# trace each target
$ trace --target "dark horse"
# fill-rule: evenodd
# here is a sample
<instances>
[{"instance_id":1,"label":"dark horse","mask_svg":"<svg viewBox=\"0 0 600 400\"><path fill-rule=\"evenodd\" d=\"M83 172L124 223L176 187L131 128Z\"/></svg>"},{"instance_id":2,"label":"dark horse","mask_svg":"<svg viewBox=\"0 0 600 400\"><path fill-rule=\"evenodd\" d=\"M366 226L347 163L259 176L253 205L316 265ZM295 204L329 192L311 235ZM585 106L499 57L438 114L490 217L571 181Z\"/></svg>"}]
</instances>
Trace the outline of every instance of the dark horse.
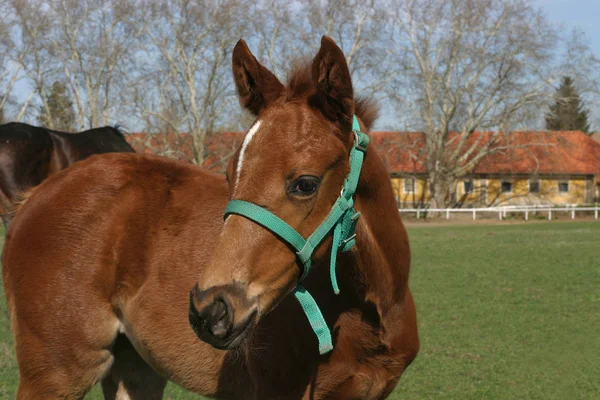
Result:
<instances>
[{"instance_id":1,"label":"dark horse","mask_svg":"<svg viewBox=\"0 0 600 400\"><path fill-rule=\"evenodd\" d=\"M0 208L5 226L10 218L10 211L15 202L23 192L30 188L38 185L49 176L69 166L75 162L96 154L115 152L134 152L133 148L128 144L123 135L118 129L111 127L105 127L93 129L74 134L56 131L23 123L14 122L0 125Z\"/></svg>"},{"instance_id":2,"label":"dark horse","mask_svg":"<svg viewBox=\"0 0 600 400\"><path fill-rule=\"evenodd\" d=\"M330 234L315 250L310 273L302 284L314 297L333 336L333 351L320 355L312 328L292 293L300 277L300 263L292 250L273 233L241 215L229 215L223 224L224 209L229 200L252 202L285 221L305 238L321 224L338 198L350 168L349 155L353 148L352 121L356 114L362 132L367 132L377 114L370 103L354 97L350 75L343 53L331 39L324 37L315 60L291 73L287 87L258 62L241 39L233 50L233 74L242 106L258 117L229 164L226 178L182 162L139 154L96 155L46 179L19 207L9 227L3 255L3 275L19 367L18 399L81 399L95 383L101 382L106 399L160 399L168 379L191 391L221 399L384 399L390 394L419 349L415 307L409 286L410 253L407 234L399 215L387 171L380 157L372 149L366 152L355 197L355 207L360 213L355 247L337 256L338 296L332 291L329 270L332 239Z\"/></svg>"}]
</instances>

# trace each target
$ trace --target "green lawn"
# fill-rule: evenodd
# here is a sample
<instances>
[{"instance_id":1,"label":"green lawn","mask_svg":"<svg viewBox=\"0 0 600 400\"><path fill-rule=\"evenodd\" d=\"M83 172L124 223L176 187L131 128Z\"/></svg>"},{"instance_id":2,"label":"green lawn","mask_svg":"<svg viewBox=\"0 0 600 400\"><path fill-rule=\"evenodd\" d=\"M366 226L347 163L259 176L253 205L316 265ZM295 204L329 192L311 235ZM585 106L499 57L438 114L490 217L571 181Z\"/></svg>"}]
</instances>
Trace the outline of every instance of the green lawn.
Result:
<instances>
[{"instance_id":1,"label":"green lawn","mask_svg":"<svg viewBox=\"0 0 600 400\"><path fill-rule=\"evenodd\" d=\"M417 302L422 349L416 361L407 371L390 399L600 399L600 252L600 222L548 222L510 225L440 226L414 226L409 229L414 261L411 279L412 288ZM9 333L3 292L0 307L0 398L14 398L17 377L12 338ZM177 399L197 398L170 384L166 398ZM99 391L95 391L90 398L100 399Z\"/></svg>"}]
</instances>

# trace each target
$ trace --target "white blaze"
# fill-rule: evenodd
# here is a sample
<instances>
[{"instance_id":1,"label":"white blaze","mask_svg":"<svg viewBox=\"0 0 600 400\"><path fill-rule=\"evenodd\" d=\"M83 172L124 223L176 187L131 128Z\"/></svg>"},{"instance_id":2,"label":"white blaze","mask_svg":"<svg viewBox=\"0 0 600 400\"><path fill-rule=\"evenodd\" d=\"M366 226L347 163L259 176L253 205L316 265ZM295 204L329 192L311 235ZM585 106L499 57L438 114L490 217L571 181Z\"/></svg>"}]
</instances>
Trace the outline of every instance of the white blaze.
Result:
<instances>
[{"instance_id":1,"label":"white blaze","mask_svg":"<svg viewBox=\"0 0 600 400\"><path fill-rule=\"evenodd\" d=\"M262 122L259 120L251 127L244 139L240 152L237 165L236 172L236 181L235 188L238 186L244 159L244 157L247 147L258 130Z\"/></svg>"}]
</instances>

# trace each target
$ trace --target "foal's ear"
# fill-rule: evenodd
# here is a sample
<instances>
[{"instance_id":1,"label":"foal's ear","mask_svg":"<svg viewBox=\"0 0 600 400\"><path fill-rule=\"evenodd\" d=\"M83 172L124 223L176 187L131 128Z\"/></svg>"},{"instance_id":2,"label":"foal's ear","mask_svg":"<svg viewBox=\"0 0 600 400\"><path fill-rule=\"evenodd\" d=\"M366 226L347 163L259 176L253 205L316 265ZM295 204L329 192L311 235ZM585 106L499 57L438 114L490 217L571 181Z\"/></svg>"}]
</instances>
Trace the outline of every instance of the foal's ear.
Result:
<instances>
[{"instance_id":1,"label":"foal's ear","mask_svg":"<svg viewBox=\"0 0 600 400\"><path fill-rule=\"evenodd\" d=\"M240 39L234 48L232 58L232 67L234 79L237 89L240 102L242 106L251 112L255 116L259 114L263 109L276 100L282 95L285 89L282 83L267 69L261 65L250 51L245 41Z\"/></svg>"},{"instance_id":2,"label":"foal's ear","mask_svg":"<svg viewBox=\"0 0 600 400\"><path fill-rule=\"evenodd\" d=\"M321 47L312 64L312 78L316 88L323 114L329 119L351 125L354 112L354 104L353 91L350 72L344 55L342 51L329 36L323 36L321 40Z\"/></svg>"}]
</instances>

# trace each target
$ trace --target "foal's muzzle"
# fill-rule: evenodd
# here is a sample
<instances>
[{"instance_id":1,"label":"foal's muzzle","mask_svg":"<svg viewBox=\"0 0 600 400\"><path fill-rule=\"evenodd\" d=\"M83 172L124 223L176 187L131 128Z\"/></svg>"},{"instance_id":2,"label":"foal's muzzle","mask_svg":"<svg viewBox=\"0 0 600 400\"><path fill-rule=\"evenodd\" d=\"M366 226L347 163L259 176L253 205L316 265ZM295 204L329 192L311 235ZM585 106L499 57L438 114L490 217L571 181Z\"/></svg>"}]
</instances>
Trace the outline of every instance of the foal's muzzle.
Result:
<instances>
[{"instance_id":1,"label":"foal's muzzle","mask_svg":"<svg viewBox=\"0 0 600 400\"><path fill-rule=\"evenodd\" d=\"M197 336L203 341L218 349L228 350L239 345L255 323L257 312L257 299L247 299L245 290L238 283L210 288L206 290L200 290L197 284L190 293L189 321Z\"/></svg>"}]
</instances>

